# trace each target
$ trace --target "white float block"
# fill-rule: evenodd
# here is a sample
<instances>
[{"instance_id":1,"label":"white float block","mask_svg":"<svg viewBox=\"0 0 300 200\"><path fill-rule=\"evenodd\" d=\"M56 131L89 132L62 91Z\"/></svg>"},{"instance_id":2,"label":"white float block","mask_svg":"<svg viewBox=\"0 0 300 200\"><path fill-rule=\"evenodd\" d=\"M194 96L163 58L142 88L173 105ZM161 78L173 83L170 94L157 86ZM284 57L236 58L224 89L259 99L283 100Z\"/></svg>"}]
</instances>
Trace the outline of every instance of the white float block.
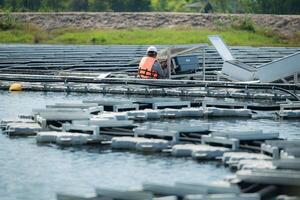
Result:
<instances>
[{"instance_id":1,"label":"white float block","mask_svg":"<svg viewBox=\"0 0 300 200\"><path fill-rule=\"evenodd\" d=\"M74 131L82 131L82 132L86 131L90 131L92 132L94 136L99 136L100 132L100 127L98 126L90 126L86 125L72 124L66 123L62 125L63 131L67 132L71 130Z\"/></svg>"},{"instance_id":2,"label":"white float block","mask_svg":"<svg viewBox=\"0 0 300 200\"><path fill-rule=\"evenodd\" d=\"M282 150L281 153L281 158L284 157L291 158L289 157L294 158L300 158L300 148L285 148L285 150Z\"/></svg>"},{"instance_id":3,"label":"white float block","mask_svg":"<svg viewBox=\"0 0 300 200\"><path fill-rule=\"evenodd\" d=\"M192 156L196 158L201 155L203 156L205 155L208 157L213 158L222 156L224 152L228 151L229 149L221 147L215 147L206 145L202 145L198 144L199 145L193 144L177 144L179 145L174 145L172 148L172 155L178 157L188 157Z\"/></svg>"},{"instance_id":4,"label":"white float block","mask_svg":"<svg viewBox=\"0 0 300 200\"><path fill-rule=\"evenodd\" d=\"M300 141L299 139L295 139L293 140L269 140L265 141L265 144L272 146L277 147L281 149L292 148L300 148Z\"/></svg>"},{"instance_id":5,"label":"white float block","mask_svg":"<svg viewBox=\"0 0 300 200\"><path fill-rule=\"evenodd\" d=\"M262 130L244 131L238 131L234 130L232 131L225 131L211 132L212 136L217 137L221 137L232 138L240 140L263 140L276 139L279 137L279 133L263 133L263 131Z\"/></svg>"},{"instance_id":6,"label":"white float block","mask_svg":"<svg viewBox=\"0 0 300 200\"><path fill-rule=\"evenodd\" d=\"M204 112L203 108L183 108L179 110L181 118L182 117L202 117L204 116Z\"/></svg>"},{"instance_id":7,"label":"white float block","mask_svg":"<svg viewBox=\"0 0 300 200\"><path fill-rule=\"evenodd\" d=\"M272 160L272 158L263 154L254 153L242 152L226 152L223 154L222 161L225 165L226 164L234 162L237 163L241 160L247 159L248 160Z\"/></svg>"},{"instance_id":8,"label":"white float block","mask_svg":"<svg viewBox=\"0 0 300 200\"><path fill-rule=\"evenodd\" d=\"M110 119L121 120L119 121L124 120L128 120L128 116L127 112L120 113L112 112L106 112L102 113L96 116L93 116L92 119Z\"/></svg>"},{"instance_id":9,"label":"white float block","mask_svg":"<svg viewBox=\"0 0 300 200\"><path fill-rule=\"evenodd\" d=\"M93 137L92 136L87 134L73 133L68 133L70 134L66 134L57 136L56 141L56 142L58 145L67 146L80 145L84 145L88 143L89 141L93 139Z\"/></svg>"},{"instance_id":10,"label":"white float block","mask_svg":"<svg viewBox=\"0 0 300 200\"><path fill-rule=\"evenodd\" d=\"M97 196L102 197L108 197L112 199L132 200L152 200L153 196L152 193L148 192L134 191L124 191L109 189L101 188L97 188L96 190Z\"/></svg>"},{"instance_id":11,"label":"white float block","mask_svg":"<svg viewBox=\"0 0 300 200\"><path fill-rule=\"evenodd\" d=\"M146 142L149 140L145 138L131 137L113 137L111 141L111 147L114 149L120 149L131 150L135 150L136 148L136 144L139 142Z\"/></svg>"},{"instance_id":12,"label":"white float block","mask_svg":"<svg viewBox=\"0 0 300 200\"><path fill-rule=\"evenodd\" d=\"M235 194L240 194L241 192L239 186L238 186L234 184L230 184L229 182L221 181L217 181L219 182L207 183L209 184L199 183L192 184L190 183L176 183L176 186L180 187L183 186L194 188L204 188L206 189L208 194L224 194L228 193Z\"/></svg>"},{"instance_id":13,"label":"white float block","mask_svg":"<svg viewBox=\"0 0 300 200\"><path fill-rule=\"evenodd\" d=\"M222 147L216 147L210 146L206 147L206 145L201 145L205 147L204 148L200 150L199 149L192 152L192 157L195 159L216 159L222 157L224 153L230 151L230 149Z\"/></svg>"},{"instance_id":14,"label":"white float block","mask_svg":"<svg viewBox=\"0 0 300 200\"><path fill-rule=\"evenodd\" d=\"M190 144L177 144L179 145L174 145L172 148L172 155L178 157L190 157L192 156L192 152L198 148L200 147L198 145Z\"/></svg>"},{"instance_id":15,"label":"white float block","mask_svg":"<svg viewBox=\"0 0 300 200\"><path fill-rule=\"evenodd\" d=\"M42 112L37 115L46 120L57 120L57 121L61 120L65 121L78 120L90 119L92 116L92 115L83 111L77 112L56 112L49 111L45 112Z\"/></svg>"},{"instance_id":16,"label":"white float block","mask_svg":"<svg viewBox=\"0 0 300 200\"><path fill-rule=\"evenodd\" d=\"M10 136L25 136L36 135L37 133L38 132L43 130L41 126L39 124L35 123L26 123L20 122L22 123L8 123L4 132L5 132Z\"/></svg>"},{"instance_id":17,"label":"white float block","mask_svg":"<svg viewBox=\"0 0 300 200\"><path fill-rule=\"evenodd\" d=\"M249 159L245 158L244 160L240 160L238 163L237 168L238 170L242 170L259 169L274 169L276 168L273 164L271 160L257 160Z\"/></svg>"},{"instance_id":18,"label":"white float block","mask_svg":"<svg viewBox=\"0 0 300 200\"><path fill-rule=\"evenodd\" d=\"M56 143L57 136L65 134L66 133L60 132L39 132L36 137L36 142L39 143Z\"/></svg>"},{"instance_id":19,"label":"white float block","mask_svg":"<svg viewBox=\"0 0 300 200\"><path fill-rule=\"evenodd\" d=\"M175 108L182 107L180 108L185 107L190 107L191 103L188 101L178 101L174 102L176 101L172 102L171 101L169 102L160 102L154 103L152 108L155 109L159 109L170 108L177 107Z\"/></svg>"},{"instance_id":20,"label":"white float block","mask_svg":"<svg viewBox=\"0 0 300 200\"><path fill-rule=\"evenodd\" d=\"M53 105L47 105L46 108L77 108L84 109L93 107L97 107L99 105L95 103L57 103Z\"/></svg>"},{"instance_id":21,"label":"white float block","mask_svg":"<svg viewBox=\"0 0 300 200\"><path fill-rule=\"evenodd\" d=\"M300 173L299 171L289 170L278 170L257 169L253 170L241 170L236 173L237 177L242 181L250 183L261 184L265 184L293 186L300 186Z\"/></svg>"},{"instance_id":22,"label":"white float block","mask_svg":"<svg viewBox=\"0 0 300 200\"><path fill-rule=\"evenodd\" d=\"M172 109L168 108L167 109L163 109L161 112L161 116L167 118L179 118L181 117L181 113L180 110L176 109Z\"/></svg>"},{"instance_id":23,"label":"white float block","mask_svg":"<svg viewBox=\"0 0 300 200\"><path fill-rule=\"evenodd\" d=\"M202 144L211 144L211 143L215 144L226 145L230 145L233 151L234 150L238 150L239 148L239 140L233 138L217 137L212 137L211 135L205 136L207 135L203 135L202 137L201 135L201 140Z\"/></svg>"},{"instance_id":24,"label":"white float block","mask_svg":"<svg viewBox=\"0 0 300 200\"><path fill-rule=\"evenodd\" d=\"M151 120L151 119L155 120L153 119L160 119L161 117L161 111L159 110L155 110L145 109L147 110L143 110L147 113L147 118Z\"/></svg>"},{"instance_id":25,"label":"white float block","mask_svg":"<svg viewBox=\"0 0 300 200\"><path fill-rule=\"evenodd\" d=\"M135 110L139 110L139 105L137 104L117 104L119 105L114 105L113 108L113 112L123 112Z\"/></svg>"},{"instance_id":26,"label":"white float block","mask_svg":"<svg viewBox=\"0 0 300 200\"><path fill-rule=\"evenodd\" d=\"M150 129L147 127L138 127L134 129L134 134L137 138L139 136L143 136L147 135L152 136L150 135L157 137L170 137L172 138L172 142L177 143L179 139L179 132L177 131L166 129L159 129L159 127L155 128L150 128Z\"/></svg>"},{"instance_id":27,"label":"white float block","mask_svg":"<svg viewBox=\"0 0 300 200\"><path fill-rule=\"evenodd\" d=\"M289 110L291 111L287 110L283 110L285 111L280 111L276 113L281 117L288 119L290 118L291 119L295 118L294 119L300 118L300 110Z\"/></svg>"},{"instance_id":28,"label":"white float block","mask_svg":"<svg viewBox=\"0 0 300 200\"><path fill-rule=\"evenodd\" d=\"M174 195L183 197L189 194L207 194L207 190L204 188L195 188L184 186L179 186L181 187L170 185L165 185L148 183L144 183L143 186L143 190L146 191L152 192L153 194L166 195Z\"/></svg>"},{"instance_id":29,"label":"white float block","mask_svg":"<svg viewBox=\"0 0 300 200\"><path fill-rule=\"evenodd\" d=\"M275 160L273 161L273 165L274 165L279 169L287 169L296 170L300 170L300 159L298 158L294 158L296 159L287 159Z\"/></svg>"},{"instance_id":30,"label":"white float block","mask_svg":"<svg viewBox=\"0 0 300 200\"><path fill-rule=\"evenodd\" d=\"M280 157L280 149L278 147L269 145L267 144L261 144L261 152L265 154L266 154L266 153L271 155L273 158L274 159L279 159Z\"/></svg>"},{"instance_id":31,"label":"white float block","mask_svg":"<svg viewBox=\"0 0 300 200\"><path fill-rule=\"evenodd\" d=\"M101 128L116 127L126 127L133 126L133 121L131 120L122 120L106 119L96 119L94 118L89 121L89 125L98 126Z\"/></svg>"},{"instance_id":32,"label":"white float block","mask_svg":"<svg viewBox=\"0 0 300 200\"><path fill-rule=\"evenodd\" d=\"M227 109L211 107L205 108L204 115L207 115L209 117L251 117L252 115L252 113L250 109Z\"/></svg>"},{"instance_id":33,"label":"white float block","mask_svg":"<svg viewBox=\"0 0 300 200\"><path fill-rule=\"evenodd\" d=\"M136 150L140 151L151 152L159 152L167 148L168 148L169 144L170 144L169 141L165 140L157 139L149 139L148 141L144 140L146 141L137 142L136 146Z\"/></svg>"},{"instance_id":34,"label":"white float block","mask_svg":"<svg viewBox=\"0 0 300 200\"><path fill-rule=\"evenodd\" d=\"M138 110L136 111L128 111L127 114L129 118L129 119L134 120L146 120L148 117L147 112L146 112L142 110Z\"/></svg>"},{"instance_id":35,"label":"white float block","mask_svg":"<svg viewBox=\"0 0 300 200\"><path fill-rule=\"evenodd\" d=\"M259 194L212 194L210 195L188 195L183 199L186 200L259 200L261 199Z\"/></svg>"}]
</instances>

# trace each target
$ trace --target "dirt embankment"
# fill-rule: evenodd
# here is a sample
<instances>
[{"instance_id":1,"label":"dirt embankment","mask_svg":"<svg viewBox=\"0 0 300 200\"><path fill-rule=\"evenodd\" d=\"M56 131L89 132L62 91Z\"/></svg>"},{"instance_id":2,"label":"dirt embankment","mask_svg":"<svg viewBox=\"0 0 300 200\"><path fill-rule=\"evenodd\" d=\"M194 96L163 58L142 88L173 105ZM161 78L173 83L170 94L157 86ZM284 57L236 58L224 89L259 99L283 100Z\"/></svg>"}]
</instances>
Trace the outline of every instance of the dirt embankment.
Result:
<instances>
[{"instance_id":1,"label":"dirt embankment","mask_svg":"<svg viewBox=\"0 0 300 200\"><path fill-rule=\"evenodd\" d=\"M188 26L202 28L213 28L221 24L226 25L232 23L232 20L247 17L251 18L254 22L260 26L268 28L278 32L279 33L288 36L300 32L300 15L239 15L217 14L183 13L124 13L104 12L102 13L12 13L16 18L23 22L28 22L37 25L43 29L48 30L65 27L88 28L111 28L116 29L137 27L142 28L174 27L181 26ZM3 16L0 12L0 17Z\"/></svg>"}]
</instances>

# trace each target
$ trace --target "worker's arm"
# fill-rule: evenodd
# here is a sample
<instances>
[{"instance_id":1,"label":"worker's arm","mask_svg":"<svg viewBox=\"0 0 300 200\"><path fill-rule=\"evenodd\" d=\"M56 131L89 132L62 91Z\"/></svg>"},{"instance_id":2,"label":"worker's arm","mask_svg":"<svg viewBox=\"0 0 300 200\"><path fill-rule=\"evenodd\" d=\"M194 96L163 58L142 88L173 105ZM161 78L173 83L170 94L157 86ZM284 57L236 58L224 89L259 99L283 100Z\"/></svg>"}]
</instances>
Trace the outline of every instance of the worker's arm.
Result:
<instances>
[{"instance_id":1,"label":"worker's arm","mask_svg":"<svg viewBox=\"0 0 300 200\"><path fill-rule=\"evenodd\" d=\"M168 78L168 72L169 74L167 66L166 68L162 68L159 62L157 61L156 60L153 66L153 69L152 70L156 71L158 74L158 78L160 79L164 79Z\"/></svg>"}]
</instances>

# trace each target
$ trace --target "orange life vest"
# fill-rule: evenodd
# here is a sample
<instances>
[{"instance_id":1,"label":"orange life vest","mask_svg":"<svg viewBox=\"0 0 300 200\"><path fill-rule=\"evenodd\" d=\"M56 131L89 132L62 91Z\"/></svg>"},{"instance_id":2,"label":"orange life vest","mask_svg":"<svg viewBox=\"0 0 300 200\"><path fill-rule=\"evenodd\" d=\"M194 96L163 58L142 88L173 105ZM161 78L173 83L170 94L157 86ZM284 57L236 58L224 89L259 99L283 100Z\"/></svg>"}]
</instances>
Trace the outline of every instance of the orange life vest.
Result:
<instances>
[{"instance_id":1,"label":"orange life vest","mask_svg":"<svg viewBox=\"0 0 300 200\"><path fill-rule=\"evenodd\" d=\"M152 70L154 64L156 60L155 58L146 56L147 57L143 57L139 65L138 76L143 79L158 79L158 75L157 71Z\"/></svg>"}]
</instances>

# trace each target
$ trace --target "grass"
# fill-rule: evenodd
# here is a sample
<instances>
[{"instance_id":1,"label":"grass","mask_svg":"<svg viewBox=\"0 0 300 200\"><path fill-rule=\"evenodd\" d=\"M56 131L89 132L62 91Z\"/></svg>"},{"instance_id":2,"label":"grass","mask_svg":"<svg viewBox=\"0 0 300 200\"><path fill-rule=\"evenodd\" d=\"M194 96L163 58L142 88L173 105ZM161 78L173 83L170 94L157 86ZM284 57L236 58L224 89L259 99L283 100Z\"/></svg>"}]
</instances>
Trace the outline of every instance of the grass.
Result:
<instances>
[{"instance_id":1,"label":"grass","mask_svg":"<svg viewBox=\"0 0 300 200\"><path fill-rule=\"evenodd\" d=\"M54 30L47 32L28 24L7 30L0 30L0 43L30 43L65 44L144 44L188 44L207 43L209 42L207 38L208 35L221 35L228 45L234 45L265 46L300 46L300 33L296 34L296 36L292 38L283 38L269 31L262 29L258 29L255 31L239 30L232 27L223 28L222 30L212 29L203 29L183 27L177 28L138 29L102 29L92 30L68 28Z\"/></svg>"}]
</instances>

